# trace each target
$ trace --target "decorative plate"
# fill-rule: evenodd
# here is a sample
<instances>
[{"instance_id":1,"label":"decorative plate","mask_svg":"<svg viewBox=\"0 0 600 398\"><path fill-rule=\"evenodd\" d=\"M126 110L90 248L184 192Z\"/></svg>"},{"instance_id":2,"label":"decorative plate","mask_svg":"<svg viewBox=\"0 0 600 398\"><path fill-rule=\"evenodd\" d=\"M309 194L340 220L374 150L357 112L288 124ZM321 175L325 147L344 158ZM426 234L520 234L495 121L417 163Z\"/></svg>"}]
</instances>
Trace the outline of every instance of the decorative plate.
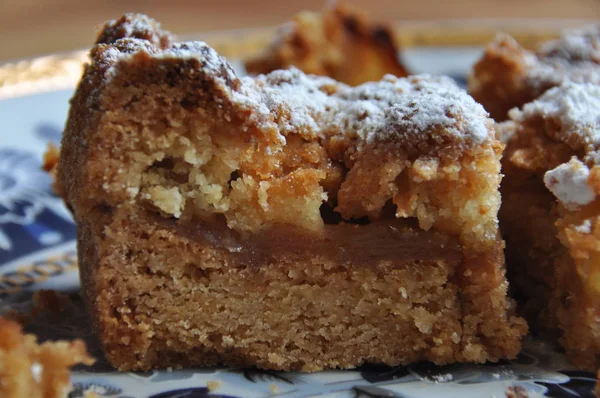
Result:
<instances>
[{"instance_id":1,"label":"decorative plate","mask_svg":"<svg viewBox=\"0 0 600 398\"><path fill-rule=\"evenodd\" d=\"M390 397L417 398L448 397L502 397L509 396L591 397L596 380L592 373L575 370L552 343L528 340L522 353L516 360L484 365L455 365L439 367L424 362L404 367L366 366L350 371L326 371L314 373L288 373L249 369L209 368L163 371L119 373L104 361L93 336L88 329L78 295L78 272L76 262L75 227L61 200L52 193L50 177L41 170L42 155L49 141L58 145L68 109L68 102L80 73L81 61L86 57L80 52L67 57L47 57L29 62L24 66L0 66L0 126L2 133L0 137L0 314L10 309L25 310L32 306L31 292L40 289L54 289L71 293L73 307L67 317L40 319L27 329L39 335L41 340L80 337L86 339L93 355L101 359L91 368L76 368L72 374L73 389L69 398L83 397L86 390L92 390L102 397L140 397L163 398L188 397ZM466 73L481 51L476 48L416 48L405 51L405 62L415 71L449 75L464 85ZM50 72L45 76L34 72L41 66Z\"/></svg>"}]
</instances>

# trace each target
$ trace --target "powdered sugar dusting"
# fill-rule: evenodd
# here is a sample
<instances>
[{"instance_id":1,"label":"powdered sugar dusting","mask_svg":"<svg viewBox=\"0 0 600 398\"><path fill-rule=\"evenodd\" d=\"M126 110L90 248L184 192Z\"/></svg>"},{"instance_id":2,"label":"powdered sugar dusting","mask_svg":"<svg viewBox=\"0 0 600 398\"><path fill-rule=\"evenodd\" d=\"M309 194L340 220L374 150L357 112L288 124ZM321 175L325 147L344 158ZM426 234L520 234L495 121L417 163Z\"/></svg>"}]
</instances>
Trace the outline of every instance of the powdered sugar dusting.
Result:
<instances>
[{"instance_id":1,"label":"powdered sugar dusting","mask_svg":"<svg viewBox=\"0 0 600 398\"><path fill-rule=\"evenodd\" d=\"M248 117L266 134L274 134L277 142L284 144L288 134L299 134L306 137L324 137L339 134L357 140L356 145L359 150L366 143L382 140L411 144L415 140L422 142L428 137L445 135L443 139L436 138L427 141L445 145L451 141L469 145L481 143L493 137L490 121L485 110L449 78L423 75L400 79L390 75L379 82L368 83L357 87L350 87L326 77L310 76L295 68L276 71L266 75L238 78L230 64L203 42L187 42L173 45L165 50L145 48L151 46L147 41L145 46L137 46L154 59L196 59L205 79L212 81L222 93L214 101L230 101L233 109L246 109ZM135 43L143 40L129 39L120 39L110 49L108 58L113 66L130 59L128 49L119 47L122 42Z\"/></svg>"},{"instance_id":2,"label":"powdered sugar dusting","mask_svg":"<svg viewBox=\"0 0 600 398\"><path fill-rule=\"evenodd\" d=\"M204 73L213 75L217 79L223 79L229 81L233 81L238 79L231 65L213 49L203 42L199 41L192 41L190 42L177 43L156 57L189 59L194 58L199 60Z\"/></svg>"},{"instance_id":3,"label":"powdered sugar dusting","mask_svg":"<svg viewBox=\"0 0 600 398\"><path fill-rule=\"evenodd\" d=\"M261 75L256 79L259 87L261 101L269 108L270 112L276 112L282 108L287 111L285 116L277 118L279 123L279 127L285 135L295 131L309 135L317 133L320 129L320 123L325 113L335 106L335 100L321 89L326 86L338 84L330 78L308 76L296 68L275 71L267 75ZM247 77L246 82L253 79Z\"/></svg>"},{"instance_id":4,"label":"powdered sugar dusting","mask_svg":"<svg viewBox=\"0 0 600 398\"><path fill-rule=\"evenodd\" d=\"M510 116L513 120L522 121L526 119L540 117L546 119L552 119L559 124L560 130L555 134L555 138L567 143L577 149L585 149L589 152L595 150L600 142L600 86L593 84L566 83L561 86L555 87L549 90L538 99L525 105L521 111L515 110L511 111Z\"/></svg>"},{"instance_id":5,"label":"powdered sugar dusting","mask_svg":"<svg viewBox=\"0 0 600 398\"><path fill-rule=\"evenodd\" d=\"M450 373L446 373L448 374L442 374L432 375L431 378L437 383L447 383L453 380L453 375Z\"/></svg>"},{"instance_id":6,"label":"powdered sugar dusting","mask_svg":"<svg viewBox=\"0 0 600 398\"><path fill-rule=\"evenodd\" d=\"M465 136L476 142L481 142L487 138L489 133L489 128L486 123L487 119L487 114L483 107L463 92L457 89L453 82L448 78L440 77L434 78L427 76L426 78L414 81L406 95L398 96L391 107L386 112L386 117L396 129L392 130L387 129L388 134L393 132L397 134L401 131L405 134L422 134L434 128L442 128L444 134L456 137Z\"/></svg>"},{"instance_id":7,"label":"powdered sugar dusting","mask_svg":"<svg viewBox=\"0 0 600 398\"><path fill-rule=\"evenodd\" d=\"M486 111L449 78L424 75L403 79L388 75L380 82L367 83L357 87L350 87L326 77L309 76L294 67L254 78L246 77L241 79L243 85L231 94L232 101L252 107L256 113L262 114L264 120L274 121L283 136L293 133L312 136L321 136L332 131L354 136L364 143L377 139L413 139L415 134L426 136L440 133L440 127L455 140L480 144L491 136Z\"/></svg>"},{"instance_id":8,"label":"powdered sugar dusting","mask_svg":"<svg viewBox=\"0 0 600 398\"><path fill-rule=\"evenodd\" d=\"M576 158L572 158L569 162L561 165L545 173L544 182L546 186L567 209L574 210L581 206L591 203L596 198L596 194L587 183L590 174L590 170L586 165Z\"/></svg>"},{"instance_id":9,"label":"powdered sugar dusting","mask_svg":"<svg viewBox=\"0 0 600 398\"><path fill-rule=\"evenodd\" d=\"M536 100L525 105L522 110L514 109L510 111L509 116L514 121L522 123L533 122L534 127L538 125L538 119L543 122L544 133L553 139L567 144L575 151L583 153L581 160L575 157L568 162L546 172L544 182L546 186L567 209L574 210L595 200L596 195L593 189L587 183L590 173L590 168L600 163L600 86L588 83L578 83L568 82L549 90Z\"/></svg>"},{"instance_id":10,"label":"powdered sugar dusting","mask_svg":"<svg viewBox=\"0 0 600 398\"><path fill-rule=\"evenodd\" d=\"M536 53L524 52L523 62L527 69L525 78L528 86L540 94L550 87L567 82L590 83L600 84L600 24L572 30L566 30L559 39L547 42L540 47Z\"/></svg>"},{"instance_id":11,"label":"powdered sugar dusting","mask_svg":"<svg viewBox=\"0 0 600 398\"><path fill-rule=\"evenodd\" d=\"M539 55L546 58L558 58L567 59L573 61L581 61L585 60L600 63L600 24L596 24L579 28L564 31L559 39L547 42L540 47L538 51Z\"/></svg>"},{"instance_id":12,"label":"powdered sugar dusting","mask_svg":"<svg viewBox=\"0 0 600 398\"><path fill-rule=\"evenodd\" d=\"M449 78L424 75L416 76L406 79L399 79L393 76L386 76L382 81L367 83L357 87L351 87L335 82L331 79L305 75L296 68L285 71L277 71L260 78L271 85L265 92L269 102L275 100L289 105L293 115L289 122L296 130L298 126L308 125L315 131L327 131L336 130L357 135L360 140L371 141L375 139L406 139L408 134L416 133L421 135L438 134L441 127L456 140L469 140L475 143L481 143L489 137L489 130L486 111ZM328 95L327 90L333 88L334 92Z\"/></svg>"},{"instance_id":13,"label":"powdered sugar dusting","mask_svg":"<svg viewBox=\"0 0 600 398\"><path fill-rule=\"evenodd\" d=\"M527 74L527 78L529 86L541 93L548 88L554 86L559 85L565 82L588 83L600 84L600 65L592 62L586 61L572 63L563 59L552 59L548 61L537 61L535 66L530 69Z\"/></svg>"},{"instance_id":14,"label":"powdered sugar dusting","mask_svg":"<svg viewBox=\"0 0 600 398\"><path fill-rule=\"evenodd\" d=\"M382 81L367 83L354 88L344 87L337 95L349 104L344 104L341 114L336 116L336 121L344 127L354 122L353 128L362 139L372 140L376 138L388 139L412 133L431 134L438 127L442 127L457 138L467 138L478 144L488 138L489 130L486 124L487 114L482 106L478 104L449 78L422 75L401 79L388 75Z\"/></svg>"},{"instance_id":15,"label":"powdered sugar dusting","mask_svg":"<svg viewBox=\"0 0 600 398\"><path fill-rule=\"evenodd\" d=\"M584 234L591 234L592 230L592 223L590 219L585 219L582 224L575 226L574 230L575 229L578 232Z\"/></svg>"}]
</instances>

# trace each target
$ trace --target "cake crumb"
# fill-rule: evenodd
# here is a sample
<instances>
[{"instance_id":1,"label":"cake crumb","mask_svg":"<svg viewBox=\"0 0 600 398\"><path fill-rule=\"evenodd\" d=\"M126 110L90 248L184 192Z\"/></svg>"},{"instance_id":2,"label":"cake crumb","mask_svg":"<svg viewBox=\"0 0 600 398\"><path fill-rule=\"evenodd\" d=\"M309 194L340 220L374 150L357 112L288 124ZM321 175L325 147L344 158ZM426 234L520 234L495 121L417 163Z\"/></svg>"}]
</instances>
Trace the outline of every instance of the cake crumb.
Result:
<instances>
[{"instance_id":1,"label":"cake crumb","mask_svg":"<svg viewBox=\"0 0 600 398\"><path fill-rule=\"evenodd\" d=\"M43 159L42 168L47 172L53 174L56 167L58 163L59 157L60 156L59 151L55 144L50 141L47 146L47 150L43 155Z\"/></svg>"},{"instance_id":2,"label":"cake crumb","mask_svg":"<svg viewBox=\"0 0 600 398\"><path fill-rule=\"evenodd\" d=\"M281 392L280 388L275 384L270 384L269 387L271 391L273 394L277 394Z\"/></svg>"},{"instance_id":3,"label":"cake crumb","mask_svg":"<svg viewBox=\"0 0 600 398\"><path fill-rule=\"evenodd\" d=\"M402 286L399 290L403 298L408 298L408 295L406 289L403 287Z\"/></svg>"},{"instance_id":4,"label":"cake crumb","mask_svg":"<svg viewBox=\"0 0 600 398\"><path fill-rule=\"evenodd\" d=\"M222 381L218 380L209 380L207 383L207 387L210 393L211 392L215 391L222 385Z\"/></svg>"},{"instance_id":5,"label":"cake crumb","mask_svg":"<svg viewBox=\"0 0 600 398\"><path fill-rule=\"evenodd\" d=\"M453 380L453 378L452 374L438 374L440 375L436 375L432 376L432 379L437 383L445 383L449 382Z\"/></svg>"},{"instance_id":6,"label":"cake crumb","mask_svg":"<svg viewBox=\"0 0 600 398\"><path fill-rule=\"evenodd\" d=\"M4 314L4 318L5 318L18 323L24 325L30 322L34 319L43 314L47 314L55 317L59 317L67 311L73 308L74 305L70 298L66 294L53 290L46 290L42 289L34 292L32 298L33 306L29 312L20 312L13 310L11 310Z\"/></svg>"},{"instance_id":7,"label":"cake crumb","mask_svg":"<svg viewBox=\"0 0 600 398\"><path fill-rule=\"evenodd\" d=\"M84 397L85 398L98 398L100 397L97 392L89 390L85 392Z\"/></svg>"},{"instance_id":8,"label":"cake crumb","mask_svg":"<svg viewBox=\"0 0 600 398\"><path fill-rule=\"evenodd\" d=\"M509 386L506 392L506 397L509 398L528 398L530 397L527 391L524 387L520 386Z\"/></svg>"},{"instance_id":9,"label":"cake crumb","mask_svg":"<svg viewBox=\"0 0 600 398\"><path fill-rule=\"evenodd\" d=\"M0 397L41 397L56 398L66 396L70 386L69 377L69 369L76 364L92 365L95 361L88 353L84 342L80 340L37 343L37 336L23 333L21 326L17 323L8 319L0 318Z\"/></svg>"}]
</instances>

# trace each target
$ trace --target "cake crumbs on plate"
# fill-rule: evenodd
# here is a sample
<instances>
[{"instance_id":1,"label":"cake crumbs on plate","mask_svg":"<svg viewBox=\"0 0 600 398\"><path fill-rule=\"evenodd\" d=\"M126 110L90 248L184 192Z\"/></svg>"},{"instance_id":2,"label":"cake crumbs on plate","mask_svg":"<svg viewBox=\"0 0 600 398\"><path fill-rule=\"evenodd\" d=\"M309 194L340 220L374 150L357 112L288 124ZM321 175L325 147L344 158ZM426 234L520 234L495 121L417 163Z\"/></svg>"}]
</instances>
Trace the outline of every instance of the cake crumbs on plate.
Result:
<instances>
[{"instance_id":1,"label":"cake crumbs on plate","mask_svg":"<svg viewBox=\"0 0 600 398\"><path fill-rule=\"evenodd\" d=\"M506 397L509 398L530 398L529 394L525 388L521 386L509 386L506 392Z\"/></svg>"},{"instance_id":2,"label":"cake crumbs on plate","mask_svg":"<svg viewBox=\"0 0 600 398\"><path fill-rule=\"evenodd\" d=\"M211 392L215 391L222 385L222 381L218 380L209 380L207 383L207 387L210 393Z\"/></svg>"},{"instance_id":3,"label":"cake crumbs on plate","mask_svg":"<svg viewBox=\"0 0 600 398\"><path fill-rule=\"evenodd\" d=\"M87 352L85 344L82 340L46 342L39 344L35 335L29 334L23 334L21 326L16 322L0 317L0 397L23 398L39 397L48 398L66 398L70 388L69 377L69 369L76 364L92 365L95 361Z\"/></svg>"},{"instance_id":4,"label":"cake crumbs on plate","mask_svg":"<svg viewBox=\"0 0 600 398\"><path fill-rule=\"evenodd\" d=\"M19 312L12 309L3 315L5 318L23 325L27 324L42 314L46 314L55 317L65 313L74 306L74 304L69 296L63 293L53 290L46 290L44 289L33 292L32 299L33 306L29 312Z\"/></svg>"},{"instance_id":5,"label":"cake crumbs on plate","mask_svg":"<svg viewBox=\"0 0 600 398\"><path fill-rule=\"evenodd\" d=\"M272 384L269 385L269 388L273 394L277 394L281 392L281 390L277 385L272 383Z\"/></svg>"},{"instance_id":6,"label":"cake crumbs on plate","mask_svg":"<svg viewBox=\"0 0 600 398\"><path fill-rule=\"evenodd\" d=\"M441 374L432 376L432 380L433 379L435 383L445 383L449 382L453 380L453 375L448 373L449 374Z\"/></svg>"}]
</instances>

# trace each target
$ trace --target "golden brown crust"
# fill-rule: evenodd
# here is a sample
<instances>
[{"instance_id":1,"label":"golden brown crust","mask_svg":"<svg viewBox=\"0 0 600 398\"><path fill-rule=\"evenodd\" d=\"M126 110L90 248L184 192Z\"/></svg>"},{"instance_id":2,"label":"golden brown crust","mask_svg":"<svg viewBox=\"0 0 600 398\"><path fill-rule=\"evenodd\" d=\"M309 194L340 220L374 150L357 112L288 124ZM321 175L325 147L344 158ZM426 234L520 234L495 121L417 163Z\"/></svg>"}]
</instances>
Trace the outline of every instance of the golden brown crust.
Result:
<instances>
[{"instance_id":1,"label":"golden brown crust","mask_svg":"<svg viewBox=\"0 0 600 398\"><path fill-rule=\"evenodd\" d=\"M222 58L203 43L177 43L163 50L144 40L123 38L112 44L97 44L73 101L62 145L58 176L78 226L78 244L83 292L109 361L122 369L214 364L253 365L278 369L316 370L329 367L349 367L371 361L395 364L427 359L438 363L495 360L516 355L527 328L523 319L513 316L506 283L496 215L499 205L499 162L502 146L494 137L493 124L481 107L447 79L419 76L401 80L393 77L354 88L324 77L307 76L295 68L253 78L239 78Z\"/></svg>"},{"instance_id":2,"label":"golden brown crust","mask_svg":"<svg viewBox=\"0 0 600 398\"><path fill-rule=\"evenodd\" d=\"M69 390L69 368L77 364L93 365L94 361L87 353L85 345L82 340L49 342L37 345L35 336L22 334L21 326L14 322L0 318L0 396L16 398L65 398Z\"/></svg>"},{"instance_id":3,"label":"golden brown crust","mask_svg":"<svg viewBox=\"0 0 600 398\"><path fill-rule=\"evenodd\" d=\"M300 13L289 23L281 27L279 35L262 53L246 61L246 69L251 73L267 73L279 69L286 69L294 65L306 73L332 77L336 80L352 85L356 85L369 81L377 81L387 74L403 77L409 74L399 59L399 50L391 27L384 24L373 23L364 12L349 5L342 1L337 1L328 4L321 14L306 12Z\"/></svg>"},{"instance_id":4,"label":"golden brown crust","mask_svg":"<svg viewBox=\"0 0 600 398\"><path fill-rule=\"evenodd\" d=\"M522 106L538 97L550 88L566 82L582 82L600 83L600 54L598 50L600 41L600 25L593 25L581 29L567 31L558 39L543 43L534 51L528 51L507 35L501 34L487 47L483 56L474 66L469 79L469 93L488 110L493 118L498 121L506 120L510 109Z\"/></svg>"}]
</instances>

